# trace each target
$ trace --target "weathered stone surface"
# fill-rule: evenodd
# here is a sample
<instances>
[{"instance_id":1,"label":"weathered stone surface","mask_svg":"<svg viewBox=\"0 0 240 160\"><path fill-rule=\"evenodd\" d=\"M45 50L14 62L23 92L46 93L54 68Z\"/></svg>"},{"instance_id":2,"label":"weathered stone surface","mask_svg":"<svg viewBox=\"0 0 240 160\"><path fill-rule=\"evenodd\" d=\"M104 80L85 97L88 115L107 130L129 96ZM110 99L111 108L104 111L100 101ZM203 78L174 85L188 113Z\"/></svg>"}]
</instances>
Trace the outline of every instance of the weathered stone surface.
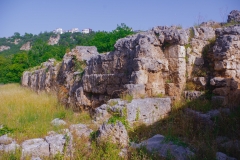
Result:
<instances>
[{"instance_id":1,"label":"weathered stone surface","mask_svg":"<svg viewBox=\"0 0 240 160\"><path fill-rule=\"evenodd\" d=\"M128 146L128 142L129 140L127 131L122 123L118 121L116 124L108 124L104 123L98 130L98 134L97 139L99 142L104 141L109 141L109 142L117 144L124 148Z\"/></svg>"},{"instance_id":2,"label":"weathered stone surface","mask_svg":"<svg viewBox=\"0 0 240 160\"><path fill-rule=\"evenodd\" d=\"M133 98L138 98L144 96L145 96L145 85L143 84L127 84L123 87L127 89L128 94L133 96Z\"/></svg>"},{"instance_id":3,"label":"weathered stone surface","mask_svg":"<svg viewBox=\"0 0 240 160\"><path fill-rule=\"evenodd\" d=\"M22 144L22 157L30 156L35 157L45 157L43 156L49 157L50 155L49 145L45 140L40 138L35 138L37 139L32 139L24 141Z\"/></svg>"},{"instance_id":4,"label":"weathered stone surface","mask_svg":"<svg viewBox=\"0 0 240 160\"><path fill-rule=\"evenodd\" d=\"M84 124L74 124L69 127L70 131L70 132L75 134L79 137L85 136L83 137L89 137L91 132L93 132L93 130L89 128Z\"/></svg>"},{"instance_id":5,"label":"weathered stone surface","mask_svg":"<svg viewBox=\"0 0 240 160\"><path fill-rule=\"evenodd\" d=\"M200 26L205 27L219 28L222 26L217 22L213 21L209 20L211 21L203 22L201 23Z\"/></svg>"},{"instance_id":6,"label":"weathered stone surface","mask_svg":"<svg viewBox=\"0 0 240 160\"><path fill-rule=\"evenodd\" d=\"M51 36L48 41L49 46L50 45L53 45L58 44L58 43L60 39L60 35L59 34L55 36Z\"/></svg>"},{"instance_id":7,"label":"weathered stone surface","mask_svg":"<svg viewBox=\"0 0 240 160\"><path fill-rule=\"evenodd\" d=\"M17 148L18 150L20 147L20 145L19 145L14 141L11 143L6 145L0 144L0 151L7 152L15 152Z\"/></svg>"},{"instance_id":8,"label":"weathered stone surface","mask_svg":"<svg viewBox=\"0 0 240 160\"><path fill-rule=\"evenodd\" d=\"M56 80L58 72L58 64L56 64L56 60L54 59L50 59L46 62L42 63L41 67L42 68L31 72L30 71L26 71L23 73L22 80L22 86L29 87L37 91L44 90L48 92L51 90L57 90L57 84Z\"/></svg>"},{"instance_id":9,"label":"weathered stone surface","mask_svg":"<svg viewBox=\"0 0 240 160\"><path fill-rule=\"evenodd\" d=\"M164 136L159 134L156 135L138 144L133 144L132 147L134 148L138 148L142 146L145 146L147 150L151 152L157 153L161 156L166 158L170 151L170 153L175 159L180 160L184 160L191 159L189 158L195 154L187 147L179 146L170 141L171 142L166 141Z\"/></svg>"},{"instance_id":10,"label":"weathered stone surface","mask_svg":"<svg viewBox=\"0 0 240 160\"><path fill-rule=\"evenodd\" d=\"M2 52L2 51L10 49L10 47L8 46L2 46L4 45L0 46L0 52Z\"/></svg>"},{"instance_id":11,"label":"weathered stone surface","mask_svg":"<svg viewBox=\"0 0 240 160\"><path fill-rule=\"evenodd\" d=\"M159 27L155 27L151 30L155 31L153 32L159 36L160 43L163 44L164 42L167 43L165 42L172 44L178 44L183 45L187 43L188 41L188 37L187 32L183 29L179 29L178 27L174 26L169 27L163 26L157 26Z\"/></svg>"},{"instance_id":12,"label":"weathered stone surface","mask_svg":"<svg viewBox=\"0 0 240 160\"><path fill-rule=\"evenodd\" d=\"M24 50L27 51L31 49L31 44L32 43L28 42L24 44L23 44L21 48L20 49L20 50Z\"/></svg>"},{"instance_id":13,"label":"weathered stone surface","mask_svg":"<svg viewBox=\"0 0 240 160\"><path fill-rule=\"evenodd\" d=\"M194 35L195 33L194 38L196 39L206 41L215 37L215 32L214 28L210 27L206 27L202 25L201 24L199 28L193 28L195 27L191 28L194 30Z\"/></svg>"},{"instance_id":14,"label":"weathered stone surface","mask_svg":"<svg viewBox=\"0 0 240 160\"><path fill-rule=\"evenodd\" d=\"M196 84L202 86L202 87L206 86L207 82L207 78L205 77L194 77L193 80Z\"/></svg>"},{"instance_id":15,"label":"weathered stone surface","mask_svg":"<svg viewBox=\"0 0 240 160\"><path fill-rule=\"evenodd\" d=\"M236 10L233 10L233 12L232 10L228 16L227 22L240 22L240 11Z\"/></svg>"},{"instance_id":16,"label":"weathered stone surface","mask_svg":"<svg viewBox=\"0 0 240 160\"><path fill-rule=\"evenodd\" d=\"M238 83L235 79L231 78L215 77L210 80L210 84L214 87L213 92L216 96L213 96L212 98L212 102L214 105L231 106L236 106L238 103L239 105L239 99L235 97L238 97L240 93L239 92L238 87Z\"/></svg>"},{"instance_id":17,"label":"weathered stone surface","mask_svg":"<svg viewBox=\"0 0 240 160\"><path fill-rule=\"evenodd\" d=\"M216 155L216 160L238 160L236 158L230 157L225 154L221 152L217 152Z\"/></svg>"},{"instance_id":18,"label":"weathered stone surface","mask_svg":"<svg viewBox=\"0 0 240 160\"><path fill-rule=\"evenodd\" d=\"M4 136L0 136L0 151L9 152L16 152L14 151L20 147L16 142L16 141L6 135L2 135Z\"/></svg>"},{"instance_id":19,"label":"weathered stone surface","mask_svg":"<svg viewBox=\"0 0 240 160\"><path fill-rule=\"evenodd\" d=\"M174 93L174 99L179 99L185 83L186 61L185 57L186 55L185 47L183 45L187 43L188 37L187 31L176 27L157 27L149 31L136 34L118 40L114 46L115 50L111 52L103 54L98 54L95 47L83 47L79 46L75 48L70 52L65 54L60 69L55 72L53 77L50 71L48 78L54 88L57 88L59 100L67 106L71 106L75 110L85 109L91 107L97 107L104 103L112 97L119 97L120 94L125 93L131 94L134 98L155 96L159 94L165 94L165 88L166 80L170 80L173 82L177 92ZM34 72L24 72L22 79L22 85L29 86L35 90L46 90L46 81L45 83L46 72L40 69ZM157 34L164 36L162 42L158 39ZM173 44L169 47L164 47L164 42Z\"/></svg>"},{"instance_id":20,"label":"weathered stone surface","mask_svg":"<svg viewBox=\"0 0 240 160\"><path fill-rule=\"evenodd\" d=\"M55 119L51 121L51 124L55 126L66 125L66 122L65 121L58 118L55 118Z\"/></svg>"},{"instance_id":21,"label":"weathered stone surface","mask_svg":"<svg viewBox=\"0 0 240 160\"><path fill-rule=\"evenodd\" d=\"M66 144L67 143L65 135L61 134L51 134L53 135L46 136L45 139L46 141L49 145L50 155L53 156L57 154L63 154L64 148L64 147Z\"/></svg>"},{"instance_id":22,"label":"weathered stone surface","mask_svg":"<svg viewBox=\"0 0 240 160\"><path fill-rule=\"evenodd\" d=\"M0 136L0 145L7 145L11 143L12 143L13 139L7 136L8 135L2 135L4 136Z\"/></svg>"},{"instance_id":23,"label":"weathered stone surface","mask_svg":"<svg viewBox=\"0 0 240 160\"><path fill-rule=\"evenodd\" d=\"M108 104L101 105L101 106L95 109L95 114L94 116L96 120L106 120L111 116L108 112L108 111L112 112L119 113L123 116L125 116L129 123L132 124L136 122L145 123L143 124L149 125L168 115L168 114L171 110L171 99L169 98L146 98L144 99L134 99L130 102L125 101L120 99L112 99L108 101Z\"/></svg>"}]
</instances>

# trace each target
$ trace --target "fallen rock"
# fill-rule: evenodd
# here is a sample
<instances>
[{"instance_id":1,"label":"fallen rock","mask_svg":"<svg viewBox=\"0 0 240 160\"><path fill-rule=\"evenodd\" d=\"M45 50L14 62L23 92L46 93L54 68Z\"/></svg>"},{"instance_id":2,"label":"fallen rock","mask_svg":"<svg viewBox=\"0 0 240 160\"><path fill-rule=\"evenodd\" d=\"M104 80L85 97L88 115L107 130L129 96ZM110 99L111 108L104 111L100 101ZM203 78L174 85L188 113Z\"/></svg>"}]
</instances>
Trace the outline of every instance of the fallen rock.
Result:
<instances>
[{"instance_id":1,"label":"fallen rock","mask_svg":"<svg viewBox=\"0 0 240 160\"><path fill-rule=\"evenodd\" d=\"M66 122L64 120L57 118L55 118L55 119L51 121L51 124L55 126L66 125Z\"/></svg>"},{"instance_id":2,"label":"fallen rock","mask_svg":"<svg viewBox=\"0 0 240 160\"><path fill-rule=\"evenodd\" d=\"M9 152L16 152L14 151L20 147L16 142L16 141L6 135L4 135L0 137L0 151Z\"/></svg>"},{"instance_id":3,"label":"fallen rock","mask_svg":"<svg viewBox=\"0 0 240 160\"><path fill-rule=\"evenodd\" d=\"M64 148L67 144L67 139L65 135L61 134L59 134L53 135L55 134L47 136L46 135L45 139L48 144L49 144L50 156L55 156L57 154L63 154L64 150Z\"/></svg>"},{"instance_id":4,"label":"fallen rock","mask_svg":"<svg viewBox=\"0 0 240 160\"><path fill-rule=\"evenodd\" d=\"M221 152L217 152L216 155L216 160L238 160L236 158L230 157L225 154Z\"/></svg>"},{"instance_id":5,"label":"fallen rock","mask_svg":"<svg viewBox=\"0 0 240 160\"><path fill-rule=\"evenodd\" d=\"M115 123L117 124L109 124L105 123L101 126L99 127L98 132L97 141L100 142L105 142L107 141L116 144L120 145L123 149L124 148L128 146L129 139L127 131L125 127L122 123L122 122L119 121Z\"/></svg>"},{"instance_id":6,"label":"fallen rock","mask_svg":"<svg viewBox=\"0 0 240 160\"><path fill-rule=\"evenodd\" d=\"M93 133L93 130L89 128L84 124L74 124L69 127L70 131L70 132L75 134L79 137L85 136L83 137L89 137L91 133L92 131Z\"/></svg>"},{"instance_id":7,"label":"fallen rock","mask_svg":"<svg viewBox=\"0 0 240 160\"><path fill-rule=\"evenodd\" d=\"M7 145L11 143L12 143L13 139L7 136L8 135L2 135L4 136L0 136L0 145Z\"/></svg>"},{"instance_id":8,"label":"fallen rock","mask_svg":"<svg viewBox=\"0 0 240 160\"><path fill-rule=\"evenodd\" d=\"M169 153L171 155L176 159L179 160L185 160L190 159L191 156L194 156L194 153L187 147L180 146L175 144L172 142L166 141L165 137L162 135L158 134L138 144L132 144L131 148L132 147L135 148L139 148L143 146L145 146L148 151L152 152L157 153L162 157L167 157Z\"/></svg>"},{"instance_id":9,"label":"fallen rock","mask_svg":"<svg viewBox=\"0 0 240 160\"><path fill-rule=\"evenodd\" d=\"M12 141L11 143L6 145L1 145L0 143L0 151L9 152L15 152L15 150L20 148L20 145L17 144L16 141Z\"/></svg>"},{"instance_id":10,"label":"fallen rock","mask_svg":"<svg viewBox=\"0 0 240 160\"><path fill-rule=\"evenodd\" d=\"M35 157L49 157L50 155L50 150L49 145L44 139L40 138L35 138L37 139L30 139L23 142L21 146L22 146L22 157L30 156Z\"/></svg>"}]
</instances>

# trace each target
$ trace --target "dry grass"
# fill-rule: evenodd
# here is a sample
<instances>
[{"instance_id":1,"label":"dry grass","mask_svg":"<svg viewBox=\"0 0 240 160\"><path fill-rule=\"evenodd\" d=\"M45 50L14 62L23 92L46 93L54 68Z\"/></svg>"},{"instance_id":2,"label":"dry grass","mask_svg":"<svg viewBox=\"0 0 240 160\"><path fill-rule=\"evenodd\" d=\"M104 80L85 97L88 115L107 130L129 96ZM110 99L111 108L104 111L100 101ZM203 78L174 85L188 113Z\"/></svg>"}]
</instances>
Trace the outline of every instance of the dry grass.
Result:
<instances>
[{"instance_id":1,"label":"dry grass","mask_svg":"<svg viewBox=\"0 0 240 160\"><path fill-rule=\"evenodd\" d=\"M28 139L32 138L43 137L47 135L47 132L53 130L58 131L62 127L56 127L52 126L50 122L55 118L61 118L65 120L68 124L83 123L89 123L91 120L90 116L86 113L76 114L71 110L67 110L59 104L55 95L42 92L38 94L26 88L24 88L17 84L9 84L0 86L0 123L5 126L14 131L9 135L14 138L19 142Z\"/></svg>"}]
</instances>

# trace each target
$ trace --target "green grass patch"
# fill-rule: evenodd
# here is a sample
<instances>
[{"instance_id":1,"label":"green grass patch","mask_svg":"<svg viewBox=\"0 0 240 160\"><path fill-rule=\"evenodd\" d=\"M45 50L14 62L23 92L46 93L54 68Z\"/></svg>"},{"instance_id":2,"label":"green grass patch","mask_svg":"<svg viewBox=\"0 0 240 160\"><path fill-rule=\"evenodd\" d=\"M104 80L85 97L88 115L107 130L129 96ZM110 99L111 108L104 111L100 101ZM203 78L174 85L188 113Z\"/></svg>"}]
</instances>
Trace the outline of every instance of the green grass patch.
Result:
<instances>
[{"instance_id":1,"label":"green grass patch","mask_svg":"<svg viewBox=\"0 0 240 160\"><path fill-rule=\"evenodd\" d=\"M0 122L4 127L0 130L1 134L8 134L19 142L32 138L37 138L46 136L48 131L57 131L63 128L63 127L55 127L51 125L51 121L56 118L60 118L67 122L67 126L64 127L67 128L69 124L85 123L89 124L91 121L90 115L87 113L74 113L71 109L66 109L58 103L57 97L53 94L48 94L44 92L37 93L30 90L31 89L24 88L17 84L9 84L0 86Z\"/></svg>"},{"instance_id":2,"label":"green grass patch","mask_svg":"<svg viewBox=\"0 0 240 160\"><path fill-rule=\"evenodd\" d=\"M129 94L121 94L120 98L123 100L128 101L126 102L131 103L132 99L133 101L133 96Z\"/></svg>"}]
</instances>

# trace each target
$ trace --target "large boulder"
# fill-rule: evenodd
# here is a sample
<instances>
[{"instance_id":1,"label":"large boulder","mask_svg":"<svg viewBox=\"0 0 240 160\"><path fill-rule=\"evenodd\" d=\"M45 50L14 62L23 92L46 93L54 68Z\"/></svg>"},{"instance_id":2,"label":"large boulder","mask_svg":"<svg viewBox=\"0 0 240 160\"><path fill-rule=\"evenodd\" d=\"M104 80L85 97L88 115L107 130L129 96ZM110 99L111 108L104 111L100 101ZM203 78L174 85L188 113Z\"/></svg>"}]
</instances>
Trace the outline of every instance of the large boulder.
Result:
<instances>
[{"instance_id":1,"label":"large boulder","mask_svg":"<svg viewBox=\"0 0 240 160\"><path fill-rule=\"evenodd\" d=\"M37 139L31 139L27 140L22 143L22 157L30 156L33 157L49 157L50 155L49 145L44 139L40 138L35 138Z\"/></svg>"},{"instance_id":2,"label":"large boulder","mask_svg":"<svg viewBox=\"0 0 240 160\"><path fill-rule=\"evenodd\" d=\"M126 118L130 125L137 123L149 125L152 124L162 118L166 117L171 110L171 99L169 98L145 98L143 99L134 99L130 102L126 101L127 100L116 99L112 99L108 101L108 104L104 104L99 107L95 109L95 115L94 113L95 120L99 121L102 120L102 121L107 120L110 116L111 118L111 113L118 114Z\"/></svg>"},{"instance_id":3,"label":"large boulder","mask_svg":"<svg viewBox=\"0 0 240 160\"><path fill-rule=\"evenodd\" d=\"M67 141L67 137L65 135L61 134L51 134L53 135L46 136L45 139L46 141L49 145L50 155L55 156L53 155L59 154L63 154L64 150L64 148L66 145Z\"/></svg>"},{"instance_id":4,"label":"large boulder","mask_svg":"<svg viewBox=\"0 0 240 160\"><path fill-rule=\"evenodd\" d=\"M0 151L9 152L16 152L14 151L20 147L16 142L16 141L6 135L2 135L4 136L0 136Z\"/></svg>"},{"instance_id":5,"label":"large boulder","mask_svg":"<svg viewBox=\"0 0 240 160\"><path fill-rule=\"evenodd\" d=\"M98 132L97 141L101 143L101 142L105 142L107 141L111 143L117 144L121 146L123 148L128 146L129 139L127 131L124 125L119 121L115 123L117 124L109 124L105 123L101 126L99 127Z\"/></svg>"},{"instance_id":6,"label":"large boulder","mask_svg":"<svg viewBox=\"0 0 240 160\"><path fill-rule=\"evenodd\" d=\"M90 135L90 134L94 131L86 126L88 125L82 124L74 124L69 127L71 133L75 134L77 137L89 137Z\"/></svg>"}]
</instances>

